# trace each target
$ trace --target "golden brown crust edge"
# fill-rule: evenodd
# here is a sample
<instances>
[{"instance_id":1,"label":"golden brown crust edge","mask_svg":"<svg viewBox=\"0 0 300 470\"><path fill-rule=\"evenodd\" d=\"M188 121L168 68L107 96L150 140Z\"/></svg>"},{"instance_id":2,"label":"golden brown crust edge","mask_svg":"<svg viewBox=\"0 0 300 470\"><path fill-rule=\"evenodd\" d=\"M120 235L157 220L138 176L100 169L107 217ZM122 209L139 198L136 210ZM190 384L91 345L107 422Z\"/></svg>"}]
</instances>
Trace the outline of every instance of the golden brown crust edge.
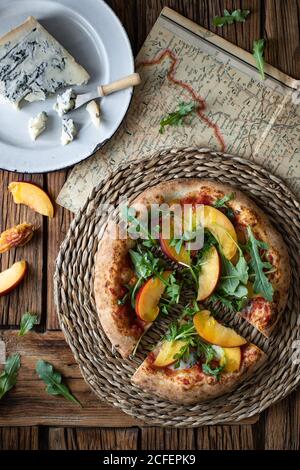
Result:
<instances>
[{"instance_id":1,"label":"golden brown crust edge","mask_svg":"<svg viewBox=\"0 0 300 470\"><path fill-rule=\"evenodd\" d=\"M193 370L184 370L176 373L174 376L166 374L164 369L156 369L150 366L147 358L137 370L131 379L132 383L140 388L144 391L152 393L165 400L183 405L190 405L202 402L225 394L230 392L246 379L254 375L254 372L266 361L267 357L264 352L251 343L247 347L248 360L243 363L239 372L224 375L220 382L204 374L198 374Z\"/></svg>"},{"instance_id":2,"label":"golden brown crust edge","mask_svg":"<svg viewBox=\"0 0 300 470\"><path fill-rule=\"evenodd\" d=\"M135 204L140 203L147 204L147 200L160 200L163 193L165 202L169 202L189 196L195 195L202 191L211 195L213 199L220 198L234 190L235 198L227 204L235 211L241 211L239 223L244 223L251 226L256 236L269 245L270 249L269 251L273 253L277 271L272 282L274 287L277 291L277 305L272 305L272 322L268 327L259 330L268 338L278 323L287 303L289 286L291 279L291 272L288 253L284 242L280 234L271 223L267 215L250 198L240 191L232 186L208 180L192 178L193 179L176 179L163 183L161 183L145 191L135 200ZM253 322L252 325L258 327Z\"/></svg>"},{"instance_id":3,"label":"golden brown crust edge","mask_svg":"<svg viewBox=\"0 0 300 470\"><path fill-rule=\"evenodd\" d=\"M138 196L132 204L137 207L141 203L147 205L155 203L169 202L195 194L202 190L208 191L215 199L234 190L236 196L234 200L229 203L233 210L240 210L244 208L244 216L248 216L255 231L263 241L267 241L273 250L278 253L277 259L278 267L276 282L276 288L278 292L278 312L269 327L261 332L268 337L275 327L286 305L290 280L290 268L287 250L280 234L276 231L263 211L250 199L242 193L231 186L213 182L208 180L192 179L177 179L161 183L145 191ZM100 242L95 264L95 297L98 314L103 328L112 344L120 353L124 357L129 356L137 342L137 338L118 329L117 325L112 321L113 315L116 310L116 296L111 293L115 286L118 273L118 266L122 264L130 246L133 246L134 242L121 240L111 240L109 229L105 232L104 239Z\"/></svg>"}]
</instances>

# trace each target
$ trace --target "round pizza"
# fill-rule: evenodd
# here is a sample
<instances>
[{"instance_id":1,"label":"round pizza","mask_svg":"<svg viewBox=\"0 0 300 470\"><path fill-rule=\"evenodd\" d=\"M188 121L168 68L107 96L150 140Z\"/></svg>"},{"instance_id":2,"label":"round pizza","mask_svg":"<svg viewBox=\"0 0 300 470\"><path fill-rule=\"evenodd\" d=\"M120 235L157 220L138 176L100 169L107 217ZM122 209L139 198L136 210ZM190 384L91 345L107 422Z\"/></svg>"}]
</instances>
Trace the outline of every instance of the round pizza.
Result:
<instances>
[{"instance_id":1,"label":"round pizza","mask_svg":"<svg viewBox=\"0 0 300 470\"><path fill-rule=\"evenodd\" d=\"M135 373L131 382L142 388L168 400L189 404L196 403L228 392L257 369L266 358L265 353L216 319L219 310L235 312L267 337L271 335L285 309L290 281L290 268L288 254L282 238L263 211L243 193L228 186L211 181L196 179L176 179L145 190L129 207L122 207L118 221L110 222L99 245L95 266L94 292L98 314L104 331L115 349L124 357L134 354L141 338L154 322L162 318L174 317L174 311L181 312L170 324L168 330Z\"/></svg>"}]
</instances>

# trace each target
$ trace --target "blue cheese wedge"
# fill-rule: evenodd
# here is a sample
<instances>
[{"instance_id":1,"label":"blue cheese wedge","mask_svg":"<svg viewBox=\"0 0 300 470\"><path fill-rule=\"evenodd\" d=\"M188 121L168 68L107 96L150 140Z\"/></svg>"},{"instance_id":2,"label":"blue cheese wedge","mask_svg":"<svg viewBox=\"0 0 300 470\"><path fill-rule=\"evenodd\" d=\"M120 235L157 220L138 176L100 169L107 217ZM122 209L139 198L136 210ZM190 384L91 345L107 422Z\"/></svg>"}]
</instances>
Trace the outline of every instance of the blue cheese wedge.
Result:
<instances>
[{"instance_id":1,"label":"blue cheese wedge","mask_svg":"<svg viewBox=\"0 0 300 470\"><path fill-rule=\"evenodd\" d=\"M63 94L57 96L57 100L53 107L54 110L61 116L62 116L73 109L74 109L75 105L76 95L72 88L66 90Z\"/></svg>"},{"instance_id":2,"label":"blue cheese wedge","mask_svg":"<svg viewBox=\"0 0 300 470\"><path fill-rule=\"evenodd\" d=\"M72 119L63 119L62 122L62 128L61 141L62 145L66 145L73 141L75 136L76 136L77 132L76 128Z\"/></svg>"},{"instance_id":3,"label":"blue cheese wedge","mask_svg":"<svg viewBox=\"0 0 300 470\"><path fill-rule=\"evenodd\" d=\"M5 35L0 40L0 98L8 102L17 107L23 99L28 101L43 100L48 94L55 93L59 88L74 85L81 85L87 83L90 77L84 68L76 62L74 58L46 30L35 18L29 17L25 22Z\"/></svg>"},{"instance_id":4,"label":"blue cheese wedge","mask_svg":"<svg viewBox=\"0 0 300 470\"><path fill-rule=\"evenodd\" d=\"M46 129L46 125L48 117L47 113L43 111L44 112L40 112L37 116L30 118L28 125L28 128L29 134L32 140L35 141L38 136Z\"/></svg>"}]
</instances>

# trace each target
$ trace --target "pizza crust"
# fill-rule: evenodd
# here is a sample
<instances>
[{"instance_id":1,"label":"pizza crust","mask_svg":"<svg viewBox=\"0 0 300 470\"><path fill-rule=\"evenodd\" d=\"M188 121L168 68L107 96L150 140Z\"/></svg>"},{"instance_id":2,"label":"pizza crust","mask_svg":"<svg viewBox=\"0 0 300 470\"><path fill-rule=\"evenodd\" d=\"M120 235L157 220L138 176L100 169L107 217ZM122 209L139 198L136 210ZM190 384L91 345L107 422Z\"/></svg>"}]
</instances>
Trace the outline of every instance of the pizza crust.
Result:
<instances>
[{"instance_id":1,"label":"pizza crust","mask_svg":"<svg viewBox=\"0 0 300 470\"><path fill-rule=\"evenodd\" d=\"M277 271L272 283L276 292L276 303L271 304L270 321L267 327L260 328L257 322L253 323L264 335L269 336L278 322L286 305L291 274L287 250L280 234L276 231L263 211L250 199L241 192L230 186L206 180L194 179L177 179L161 183L143 192L133 202L132 206L138 209L140 203L149 206L154 203L158 204L174 202L189 197L195 197L202 193L214 200L234 191L236 198L227 204L238 214L239 223L251 226L256 237L268 243L270 251L274 255ZM129 357L140 337L150 325L132 333L132 324L119 314L118 300L122 297L121 288L126 282L126 272L131 269L127 253L130 248L134 247L135 242L131 240L116 240L111 237L111 231L116 229L115 224L111 222L99 246L95 264L95 272L94 289L97 311L104 331L113 345L123 357ZM245 312L243 316L249 321Z\"/></svg>"},{"instance_id":2,"label":"pizza crust","mask_svg":"<svg viewBox=\"0 0 300 470\"><path fill-rule=\"evenodd\" d=\"M267 355L253 344L248 344L243 352L243 361L240 370L235 373L222 374L219 381L214 377L204 374L198 366L194 366L190 369L174 370L163 368L155 368L148 356L135 373L132 378L132 383L140 388L144 391L152 393L165 400L183 405L189 405L199 403L209 399L215 398L221 395L228 393L234 389L247 378L253 375L256 370L266 361Z\"/></svg>"}]
</instances>

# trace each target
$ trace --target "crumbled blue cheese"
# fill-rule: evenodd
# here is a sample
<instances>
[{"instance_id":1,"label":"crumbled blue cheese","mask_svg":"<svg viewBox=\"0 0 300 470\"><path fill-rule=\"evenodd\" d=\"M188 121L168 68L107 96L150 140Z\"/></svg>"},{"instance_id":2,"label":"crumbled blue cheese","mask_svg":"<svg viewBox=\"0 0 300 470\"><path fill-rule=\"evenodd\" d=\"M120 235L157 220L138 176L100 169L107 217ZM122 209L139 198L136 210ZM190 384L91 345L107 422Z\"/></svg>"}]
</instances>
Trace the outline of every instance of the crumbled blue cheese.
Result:
<instances>
[{"instance_id":1,"label":"crumbled blue cheese","mask_svg":"<svg viewBox=\"0 0 300 470\"><path fill-rule=\"evenodd\" d=\"M73 109L74 109L75 105L76 95L72 88L66 90L63 94L57 96L57 100L53 107L54 110L61 116L62 116Z\"/></svg>"},{"instance_id":2,"label":"crumbled blue cheese","mask_svg":"<svg viewBox=\"0 0 300 470\"><path fill-rule=\"evenodd\" d=\"M95 127L98 128L100 127L100 108L98 103L94 100L93 100L87 104L86 109L88 112L90 116L92 122Z\"/></svg>"},{"instance_id":3,"label":"crumbled blue cheese","mask_svg":"<svg viewBox=\"0 0 300 470\"><path fill-rule=\"evenodd\" d=\"M76 136L77 132L76 128L72 119L63 119L62 122L62 128L61 141L62 145L66 145L73 141L74 137Z\"/></svg>"},{"instance_id":4,"label":"crumbled blue cheese","mask_svg":"<svg viewBox=\"0 0 300 470\"><path fill-rule=\"evenodd\" d=\"M37 116L30 118L28 124L28 128L29 134L32 140L35 141L38 136L46 129L46 125L48 117L47 113L43 111L44 112L40 112Z\"/></svg>"},{"instance_id":5,"label":"crumbled blue cheese","mask_svg":"<svg viewBox=\"0 0 300 470\"><path fill-rule=\"evenodd\" d=\"M67 86L85 84L89 79L89 75L61 45L41 25L35 18L29 17L24 23L5 35L0 40L0 98L18 107L20 102L24 99L31 101L44 99L49 94L56 92L59 88Z\"/></svg>"}]
</instances>

